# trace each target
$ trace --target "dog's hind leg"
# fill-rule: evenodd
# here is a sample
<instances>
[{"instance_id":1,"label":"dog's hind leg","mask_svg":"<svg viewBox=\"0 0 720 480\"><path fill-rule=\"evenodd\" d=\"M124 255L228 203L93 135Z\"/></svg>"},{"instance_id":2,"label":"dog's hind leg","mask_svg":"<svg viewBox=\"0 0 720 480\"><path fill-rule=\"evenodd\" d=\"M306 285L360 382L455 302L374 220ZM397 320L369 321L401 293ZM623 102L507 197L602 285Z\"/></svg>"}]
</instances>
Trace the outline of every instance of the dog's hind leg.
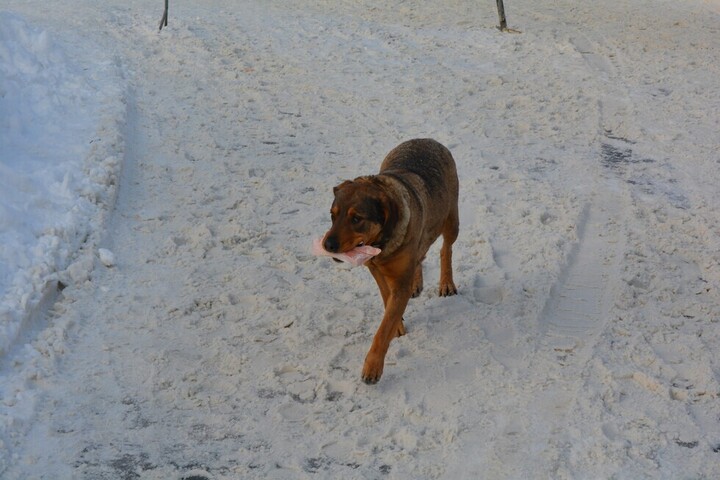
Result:
<instances>
[{"instance_id":1,"label":"dog's hind leg","mask_svg":"<svg viewBox=\"0 0 720 480\"><path fill-rule=\"evenodd\" d=\"M452 246L458 236L459 230L459 219L457 207L455 207L446 220L442 231L443 241L440 254L441 266L439 292L439 296L451 296L458 292L453 280L452 261Z\"/></svg>"},{"instance_id":2,"label":"dog's hind leg","mask_svg":"<svg viewBox=\"0 0 720 480\"><path fill-rule=\"evenodd\" d=\"M423 289L423 279L422 264L422 260L418 265L415 271L413 280L412 293L411 297L414 298L418 297L421 293Z\"/></svg>"}]
</instances>

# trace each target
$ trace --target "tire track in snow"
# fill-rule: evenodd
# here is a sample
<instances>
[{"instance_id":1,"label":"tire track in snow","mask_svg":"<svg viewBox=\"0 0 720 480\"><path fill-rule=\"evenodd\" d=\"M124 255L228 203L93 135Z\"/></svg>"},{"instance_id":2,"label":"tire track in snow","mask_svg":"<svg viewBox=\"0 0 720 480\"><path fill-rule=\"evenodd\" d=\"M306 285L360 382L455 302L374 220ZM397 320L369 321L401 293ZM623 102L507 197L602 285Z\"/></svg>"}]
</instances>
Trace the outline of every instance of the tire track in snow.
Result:
<instances>
[{"instance_id":1,"label":"tire track in snow","mask_svg":"<svg viewBox=\"0 0 720 480\"><path fill-rule=\"evenodd\" d=\"M540 340L541 345L551 347L558 351L573 351L590 343L605 324L612 304L612 282L617 275L619 261L623 245L620 230L623 207L618 197L609 192L587 206L583 214L579 229L580 241L570 256L570 261L553 288L541 314L539 324L543 335Z\"/></svg>"},{"instance_id":2,"label":"tire track in snow","mask_svg":"<svg viewBox=\"0 0 720 480\"><path fill-rule=\"evenodd\" d=\"M538 336L535 353L535 372L539 368L545 369L546 382L544 387L530 396L526 411L530 423L525 440L535 459L536 466L558 475L567 461L567 427L565 419L576 402L584 383L584 372L602 332L608 324L619 286L620 264L625 246L625 213L630 207L630 201L621 181L602 167L608 167L605 146L609 136L612 136L619 118L624 118L632 105L626 91L616 92L614 55L605 56L600 53L606 48L602 43L595 43L579 32L570 38L570 42L582 57L589 69L597 74L603 89L598 98L599 170L595 170L595 191L579 218L577 227L578 241L553 287L538 318Z\"/></svg>"},{"instance_id":3,"label":"tire track in snow","mask_svg":"<svg viewBox=\"0 0 720 480\"><path fill-rule=\"evenodd\" d=\"M632 107L623 91L616 99L617 85L611 80L616 76L613 57L605 54L604 45L594 43L579 33L567 39L579 54L577 58L596 79L598 85L595 163L583 166L582 178L591 190L576 223L577 240L558 276L528 328L534 330L535 338L528 332L527 355L521 359L516 358L507 373L508 391L514 394L502 398L503 410L495 417L494 434L490 438L489 445L478 452L476 461L470 461L463 469L484 477L488 474L504 478L531 478L542 472L550 478L561 476L567 463L574 426L568 423L568 416L577 402L583 400L583 388L586 369L602 333L608 324L615 301L615 293L619 284L619 268L623 253L625 213L630 208L626 187L604 163L603 144L615 129L613 125ZM487 442L487 435L477 431L467 443ZM458 478L474 478L462 472Z\"/></svg>"},{"instance_id":4,"label":"tire track in snow","mask_svg":"<svg viewBox=\"0 0 720 480\"><path fill-rule=\"evenodd\" d=\"M530 363L515 381L517 388L524 390L527 394L514 409L516 413L505 419L505 435L497 439L493 457L496 464L514 464L525 461L525 469L513 473L525 475L535 471L558 473L566 462L568 427L566 418L581 393L585 370L597 343L611 316L616 290L619 281L619 267L624 247L622 228L624 220L625 201L621 192L614 190L611 184L592 198L580 217L578 227L578 242L556 283L552 286L544 307L538 317L538 335ZM545 378L529 390L523 385L530 385L533 378Z\"/></svg>"},{"instance_id":5,"label":"tire track in snow","mask_svg":"<svg viewBox=\"0 0 720 480\"><path fill-rule=\"evenodd\" d=\"M612 282L617 276L623 245L620 229L624 222L623 213L628 202L623 199L622 188L611 178L596 186L596 191L580 217L577 228L579 240L558 280L551 290L550 295L540 315L539 324L542 335L539 342L542 347L550 347L560 353L570 353L592 344L594 337L605 327L612 303ZM597 52L604 49L603 43L596 43L578 32L570 37L570 42L583 59L590 70L596 72L600 79L611 79L617 75L613 62L616 56L612 54L603 55ZM607 108L608 101L618 97L610 91L598 96L599 118L598 133L601 143L601 158L605 163L607 137L612 134L613 115ZM628 98L627 92L623 92L619 97ZM605 87L613 90L612 83ZM601 172L597 178L606 177Z\"/></svg>"},{"instance_id":6,"label":"tire track in snow","mask_svg":"<svg viewBox=\"0 0 720 480\"><path fill-rule=\"evenodd\" d=\"M497 435L491 437L491 446L484 449L478 459L464 466L475 474L484 470L514 478L526 478L539 471L559 474L566 462L568 427L566 418L582 393L585 371L603 331L611 319L616 293L620 287L620 265L625 247L624 223L628 204L621 182L609 178L604 182L597 180L599 186L578 219L578 240L537 318L537 338L528 346L531 353L508 372L508 389L517 395L497 400L504 403L504 412L495 419ZM488 440L481 432L472 432L468 445ZM459 478L474 478L463 473Z\"/></svg>"}]
</instances>

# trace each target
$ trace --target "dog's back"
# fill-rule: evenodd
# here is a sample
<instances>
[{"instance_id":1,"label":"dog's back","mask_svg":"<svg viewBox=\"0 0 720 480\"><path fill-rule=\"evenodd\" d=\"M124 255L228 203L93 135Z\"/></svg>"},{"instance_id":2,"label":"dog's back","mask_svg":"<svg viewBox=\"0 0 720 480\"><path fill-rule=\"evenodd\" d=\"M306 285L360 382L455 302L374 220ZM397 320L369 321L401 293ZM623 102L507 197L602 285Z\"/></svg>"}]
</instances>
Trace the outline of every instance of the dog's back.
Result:
<instances>
[{"instance_id":1,"label":"dog's back","mask_svg":"<svg viewBox=\"0 0 720 480\"><path fill-rule=\"evenodd\" d=\"M458 183L455 163L449 150L437 141L430 139L413 139L400 144L388 153L381 165L380 173L396 176L407 176L411 174L417 176L429 197L434 198L451 200L457 198L458 188ZM407 178L415 183L414 179Z\"/></svg>"},{"instance_id":2,"label":"dog's back","mask_svg":"<svg viewBox=\"0 0 720 480\"><path fill-rule=\"evenodd\" d=\"M444 226L445 220L448 216L453 217L453 222L457 223L457 217L459 186L455 163L450 151L437 141L430 139L414 139L402 143L388 153L381 165L380 175L390 175L403 183L411 191L415 193L418 206L425 212L423 216L427 224L422 227L428 235L428 241L433 242Z\"/></svg>"}]
</instances>

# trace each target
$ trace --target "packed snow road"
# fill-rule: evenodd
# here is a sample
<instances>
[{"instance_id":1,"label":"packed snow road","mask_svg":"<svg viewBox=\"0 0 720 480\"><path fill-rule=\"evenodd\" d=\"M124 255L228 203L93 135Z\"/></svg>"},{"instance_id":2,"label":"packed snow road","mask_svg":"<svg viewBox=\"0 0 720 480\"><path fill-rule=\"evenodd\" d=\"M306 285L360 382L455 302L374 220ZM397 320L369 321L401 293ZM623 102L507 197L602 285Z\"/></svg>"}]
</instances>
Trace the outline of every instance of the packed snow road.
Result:
<instances>
[{"instance_id":1,"label":"packed snow road","mask_svg":"<svg viewBox=\"0 0 720 480\"><path fill-rule=\"evenodd\" d=\"M76 256L75 270L57 272L65 287L45 316L2 357L0 397L1 478L135 479L352 478L713 478L720 469L720 294L720 218L716 191L720 180L720 5L716 1L514 2L506 4L509 24L523 33L499 33L493 2L368 3L364 2L171 2L169 26L157 33L163 3L58 1L47 16L45 2L9 0L1 7L49 34L90 77L108 62L120 71L125 109L117 120L122 165L116 202L103 227ZM360 382L361 364L383 310L377 289L367 270L347 268L310 254L310 240L328 229L332 187L345 179L376 172L384 155L396 144L413 137L434 137L452 150L460 175L460 230L453 261L459 296L439 299L431 287L411 302L405 315L408 334L391 343L382 380L373 387ZM437 245L425 261L426 286L440 277Z\"/></svg>"}]
</instances>

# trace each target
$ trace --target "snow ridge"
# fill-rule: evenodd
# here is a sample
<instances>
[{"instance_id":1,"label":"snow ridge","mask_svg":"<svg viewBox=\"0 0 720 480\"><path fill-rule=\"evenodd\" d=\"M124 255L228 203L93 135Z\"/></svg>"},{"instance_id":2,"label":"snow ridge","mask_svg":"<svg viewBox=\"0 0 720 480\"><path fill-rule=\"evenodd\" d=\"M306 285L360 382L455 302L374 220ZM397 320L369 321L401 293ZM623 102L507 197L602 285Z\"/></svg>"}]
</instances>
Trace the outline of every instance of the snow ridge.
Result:
<instances>
[{"instance_id":1,"label":"snow ridge","mask_svg":"<svg viewBox=\"0 0 720 480\"><path fill-rule=\"evenodd\" d=\"M4 377L0 390L0 437L0 471L7 466L11 454L7 439L26 431L32 420L37 399L33 386L36 381L54 372L54 360L65 351L67 330L73 323L62 319L48 323L48 312L64 288L70 285L79 285L88 280L95 263L95 250L102 238L104 222L114 203L124 154L125 102L126 87L116 60L95 56L96 61L89 69L71 58L59 40L45 30L29 24L22 16L0 11L0 374Z\"/></svg>"}]
</instances>

